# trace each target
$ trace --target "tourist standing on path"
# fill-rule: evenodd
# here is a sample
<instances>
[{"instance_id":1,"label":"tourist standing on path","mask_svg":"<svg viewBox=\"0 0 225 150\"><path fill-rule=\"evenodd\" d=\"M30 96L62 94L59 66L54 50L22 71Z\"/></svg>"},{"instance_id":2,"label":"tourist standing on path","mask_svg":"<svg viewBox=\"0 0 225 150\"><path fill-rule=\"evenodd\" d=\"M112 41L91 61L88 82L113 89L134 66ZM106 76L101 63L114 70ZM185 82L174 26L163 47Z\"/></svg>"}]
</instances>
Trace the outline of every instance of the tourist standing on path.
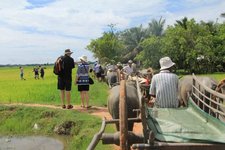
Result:
<instances>
[{"instance_id":1,"label":"tourist standing on path","mask_svg":"<svg viewBox=\"0 0 225 150\"><path fill-rule=\"evenodd\" d=\"M23 67L20 66L19 69L20 67L20 76L21 80L26 80L24 77L24 71Z\"/></svg>"},{"instance_id":2,"label":"tourist standing on path","mask_svg":"<svg viewBox=\"0 0 225 150\"><path fill-rule=\"evenodd\" d=\"M78 66L75 82L78 86L78 91L80 92L81 102L81 107L86 108L90 108L91 106L89 104L89 92L88 94L89 90L89 65L87 61L87 56L83 56L79 58L81 62ZM86 107L85 104L85 99L86 101Z\"/></svg>"},{"instance_id":3,"label":"tourist standing on path","mask_svg":"<svg viewBox=\"0 0 225 150\"><path fill-rule=\"evenodd\" d=\"M176 74L172 73L173 67L176 64L168 57L164 57L159 60L160 65L160 72L157 74L153 76L150 87L150 91L149 93L150 95L153 99L150 100L150 104L154 104L156 106L154 107L165 108L177 108L179 104L178 97L178 77Z\"/></svg>"},{"instance_id":4,"label":"tourist standing on path","mask_svg":"<svg viewBox=\"0 0 225 150\"><path fill-rule=\"evenodd\" d=\"M62 59L62 65L63 71L62 69L62 74L58 75L58 88L60 91L60 95L62 103L62 107L63 109L67 108L68 109L72 109L73 107L70 102L71 98L71 94L72 76L72 69L75 67L74 60L71 56L72 53L74 53L69 50L71 49L66 49L64 55ZM65 101L65 97L67 102L67 106L66 108Z\"/></svg>"}]
</instances>

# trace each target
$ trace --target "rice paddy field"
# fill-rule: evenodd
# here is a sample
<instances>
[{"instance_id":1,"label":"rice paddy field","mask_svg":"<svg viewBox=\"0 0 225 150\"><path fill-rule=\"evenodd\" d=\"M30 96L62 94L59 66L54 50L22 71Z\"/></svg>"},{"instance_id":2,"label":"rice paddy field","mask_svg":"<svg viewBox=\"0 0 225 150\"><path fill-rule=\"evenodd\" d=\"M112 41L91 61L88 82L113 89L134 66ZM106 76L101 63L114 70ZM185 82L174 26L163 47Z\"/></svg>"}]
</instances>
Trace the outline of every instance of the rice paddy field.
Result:
<instances>
[{"instance_id":1,"label":"rice paddy field","mask_svg":"<svg viewBox=\"0 0 225 150\"><path fill-rule=\"evenodd\" d=\"M31 103L48 104L61 105L60 97L59 96L59 92L57 89L57 76L53 72L53 66L47 66L45 70L45 75L44 80L40 78L39 80L34 78L33 66L28 67L24 66L24 78L27 80L20 80L20 72L19 67L0 67L0 103ZM90 105L105 106L107 103L107 94L108 88L106 84L95 81L95 84L90 86ZM74 104L80 105L80 96L77 90L77 86L72 83L71 99L71 103ZM73 71L73 82L74 82L76 71L76 67Z\"/></svg>"},{"instance_id":2,"label":"rice paddy field","mask_svg":"<svg viewBox=\"0 0 225 150\"><path fill-rule=\"evenodd\" d=\"M72 136L57 137L61 139L65 146L65 150L81 150L86 149L92 138L99 130L101 126L101 118L95 117L85 113L81 113L77 111L45 108L38 108L32 107L28 108L21 106L6 106L2 104L15 104L19 103L34 104L45 104L59 106L61 105L59 94L57 87L57 76L53 74L53 66L46 66L44 79L35 79L34 77L33 66L23 66L24 70L24 77L26 80L20 80L20 71L19 67L0 67L0 136L31 135L42 135L56 137L53 131L54 126L65 121L72 121L76 123L76 125L72 130ZM90 86L90 105L103 107L107 105L108 88L106 84L95 80L95 84ZM80 105L80 96L77 90L77 86L72 83L71 100L71 104L76 105ZM225 78L225 73L216 73L212 74L206 74L204 75L214 77L218 81L219 81ZM100 141L96 149L99 150L108 150L113 149L113 145L102 145ZM35 131L33 130L33 126L36 122L42 127L41 130ZM111 126L105 130L113 133L116 129ZM76 71L76 67L73 71L73 80L74 82Z\"/></svg>"},{"instance_id":3,"label":"rice paddy field","mask_svg":"<svg viewBox=\"0 0 225 150\"><path fill-rule=\"evenodd\" d=\"M20 80L20 71L19 67L0 67L0 137L22 136L33 135L50 136L61 140L64 144L64 150L81 150L86 149L94 135L94 134L98 132L101 126L101 118L93 116L87 113L81 113L75 110L67 110L48 108L27 107L18 105L8 106L4 104L15 104L19 103L32 104L45 104L57 106L62 106L57 88L57 76L53 74L53 66L46 66L44 79L34 79L33 66L24 66L24 77L26 80ZM105 107L107 103L108 88L106 84L95 80L95 84L90 86L90 105ZM72 128L71 135L67 136L59 136L54 133L53 130L55 126L67 121L75 122L75 126ZM71 100L71 104L76 105L80 105L80 96L77 90L77 86L72 83ZM113 146L111 145L102 145L101 142L97 145L96 149L103 150L111 150ZM105 131L114 132L115 130L114 126L109 126ZM40 130L33 130L34 124L38 124L40 126ZM76 67L73 71L73 80L75 79Z\"/></svg>"},{"instance_id":4,"label":"rice paddy field","mask_svg":"<svg viewBox=\"0 0 225 150\"><path fill-rule=\"evenodd\" d=\"M53 66L47 66L45 70L45 75L44 79L34 79L33 67L31 66L28 67L24 66L24 78L27 80L20 80L20 72L19 67L0 67L0 103L31 103L48 104L61 105L60 97L59 96L59 92L57 89L57 76L53 74ZM106 106L107 102L108 88L106 84L98 82L95 79L95 84L90 86L90 92L89 90L90 98L90 104L98 106ZM80 96L77 90L77 86L72 83L71 100L72 104L80 105ZM215 73L213 74L205 74L206 76L210 76L214 77L218 81L219 81L225 78L225 73ZM74 82L76 71L76 67L73 71L73 82Z\"/></svg>"}]
</instances>

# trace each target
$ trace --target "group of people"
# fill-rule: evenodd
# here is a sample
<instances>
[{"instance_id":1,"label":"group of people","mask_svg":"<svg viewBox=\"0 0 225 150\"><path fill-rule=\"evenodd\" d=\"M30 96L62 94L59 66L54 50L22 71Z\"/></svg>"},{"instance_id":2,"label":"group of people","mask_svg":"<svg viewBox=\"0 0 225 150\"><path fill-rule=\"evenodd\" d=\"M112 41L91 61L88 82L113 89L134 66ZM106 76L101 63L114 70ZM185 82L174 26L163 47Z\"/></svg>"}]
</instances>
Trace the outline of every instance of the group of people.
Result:
<instances>
[{"instance_id":1,"label":"group of people","mask_svg":"<svg viewBox=\"0 0 225 150\"><path fill-rule=\"evenodd\" d=\"M149 102L150 104L154 104L155 107L166 108L175 108L179 106L178 95L178 84L179 80L177 75L173 72L175 64L169 57L164 57L159 60L160 66L160 72L152 76L149 92L150 97ZM72 70L75 66L74 60L71 56L72 52L68 48L65 51L65 56L63 61L64 63L64 73L58 76L58 88L61 92L62 108L70 109L74 107L70 104L70 95L72 80ZM75 81L74 83L78 86L78 91L80 92L81 102L81 107L90 108L89 101L89 93L88 95L89 87L89 65L87 61L87 56L82 56L78 65ZM129 60L128 65L124 67L120 67L123 72L127 75L131 75L134 71L132 65L133 61ZM65 103L66 98L67 107ZM120 66L120 64L117 65Z\"/></svg>"},{"instance_id":2,"label":"group of people","mask_svg":"<svg viewBox=\"0 0 225 150\"><path fill-rule=\"evenodd\" d=\"M33 67L34 77L35 79L39 79L39 68L40 70L40 76L43 80L44 78L45 73L44 69L46 69L42 66L38 66L34 68Z\"/></svg>"},{"instance_id":3,"label":"group of people","mask_svg":"<svg viewBox=\"0 0 225 150\"><path fill-rule=\"evenodd\" d=\"M153 71L148 69L147 72L149 71L151 73L151 77L147 78L146 78L150 87L147 91L148 91L149 101L149 105L151 106L163 108L175 108L179 107L178 92L178 85L179 81L178 76L174 73L175 69L175 63L172 61L170 57L164 57L159 60L160 68L160 72L157 74L153 75ZM118 69L120 67L119 71L121 74L120 80L123 79L129 79L129 77L136 73L136 67L132 60L129 60L126 66L122 67L121 63L116 64Z\"/></svg>"},{"instance_id":4,"label":"group of people","mask_svg":"<svg viewBox=\"0 0 225 150\"><path fill-rule=\"evenodd\" d=\"M94 74L98 81L100 81L100 82L104 80L104 76L105 76L103 67L102 66L97 60L94 65L93 70Z\"/></svg>"},{"instance_id":5,"label":"group of people","mask_svg":"<svg viewBox=\"0 0 225 150\"><path fill-rule=\"evenodd\" d=\"M44 72L45 67L41 66L36 66L38 67L33 68L34 76L35 79L39 79L39 68L40 70L40 76L43 80L44 79L45 71ZM21 66L19 67L20 71L20 79L22 80L26 80L24 77L24 68Z\"/></svg>"},{"instance_id":6,"label":"group of people","mask_svg":"<svg viewBox=\"0 0 225 150\"><path fill-rule=\"evenodd\" d=\"M60 91L60 95L62 103L62 108L65 109L72 109L73 107L73 105L71 105L71 100L70 102L71 97L72 77L72 69L75 68L75 64L74 60L71 56L73 52L69 49L66 49L64 54L63 61L63 73L59 75L58 76L58 83L57 87ZM78 68L76 73L76 77L74 83L78 88L79 93L80 91L81 103L81 107L86 108L90 108L89 101L89 65L87 60L87 56L82 56L78 58L80 59L80 61L78 65ZM66 103L65 101L66 99Z\"/></svg>"}]
</instances>

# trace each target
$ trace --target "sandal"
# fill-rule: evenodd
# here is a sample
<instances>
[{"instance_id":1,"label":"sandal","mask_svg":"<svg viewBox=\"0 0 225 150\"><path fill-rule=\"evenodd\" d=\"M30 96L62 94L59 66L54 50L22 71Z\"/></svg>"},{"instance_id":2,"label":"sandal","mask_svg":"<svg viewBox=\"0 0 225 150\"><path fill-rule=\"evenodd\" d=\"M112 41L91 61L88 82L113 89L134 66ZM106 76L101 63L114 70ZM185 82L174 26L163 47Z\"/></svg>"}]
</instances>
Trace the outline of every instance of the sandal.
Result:
<instances>
[{"instance_id":1,"label":"sandal","mask_svg":"<svg viewBox=\"0 0 225 150\"><path fill-rule=\"evenodd\" d=\"M91 108L93 106L88 106L85 108Z\"/></svg>"},{"instance_id":2,"label":"sandal","mask_svg":"<svg viewBox=\"0 0 225 150\"><path fill-rule=\"evenodd\" d=\"M62 109L65 109L66 107L66 105L62 105Z\"/></svg>"},{"instance_id":3,"label":"sandal","mask_svg":"<svg viewBox=\"0 0 225 150\"><path fill-rule=\"evenodd\" d=\"M74 107L71 105L69 105L68 104L67 109L72 109Z\"/></svg>"}]
</instances>

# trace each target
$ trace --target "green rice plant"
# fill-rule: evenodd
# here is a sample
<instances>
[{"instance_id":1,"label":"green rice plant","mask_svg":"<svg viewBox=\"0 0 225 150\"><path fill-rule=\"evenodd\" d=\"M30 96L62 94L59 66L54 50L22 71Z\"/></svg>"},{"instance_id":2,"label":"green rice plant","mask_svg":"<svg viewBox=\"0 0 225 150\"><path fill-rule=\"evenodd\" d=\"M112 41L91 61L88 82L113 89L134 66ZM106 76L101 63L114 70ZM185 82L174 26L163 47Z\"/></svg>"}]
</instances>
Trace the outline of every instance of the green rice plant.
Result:
<instances>
[{"instance_id":1,"label":"green rice plant","mask_svg":"<svg viewBox=\"0 0 225 150\"><path fill-rule=\"evenodd\" d=\"M35 81L34 76L33 67L31 66L28 67L24 66L24 78L27 80L20 80L20 72L19 67L0 67L0 88L1 86L0 95L0 103L31 103L50 104L61 105L61 101L59 95L59 90L57 90L57 76L53 74L53 66L47 66L45 70L45 76L44 80L40 79ZM102 82L95 80L95 84L90 86L89 97L90 95L90 104L93 105L104 106L107 104L108 88L106 84ZM76 67L73 71L73 81L71 95L71 103L80 105L80 94L77 90L77 85L74 85L75 76L76 72Z\"/></svg>"}]
</instances>

